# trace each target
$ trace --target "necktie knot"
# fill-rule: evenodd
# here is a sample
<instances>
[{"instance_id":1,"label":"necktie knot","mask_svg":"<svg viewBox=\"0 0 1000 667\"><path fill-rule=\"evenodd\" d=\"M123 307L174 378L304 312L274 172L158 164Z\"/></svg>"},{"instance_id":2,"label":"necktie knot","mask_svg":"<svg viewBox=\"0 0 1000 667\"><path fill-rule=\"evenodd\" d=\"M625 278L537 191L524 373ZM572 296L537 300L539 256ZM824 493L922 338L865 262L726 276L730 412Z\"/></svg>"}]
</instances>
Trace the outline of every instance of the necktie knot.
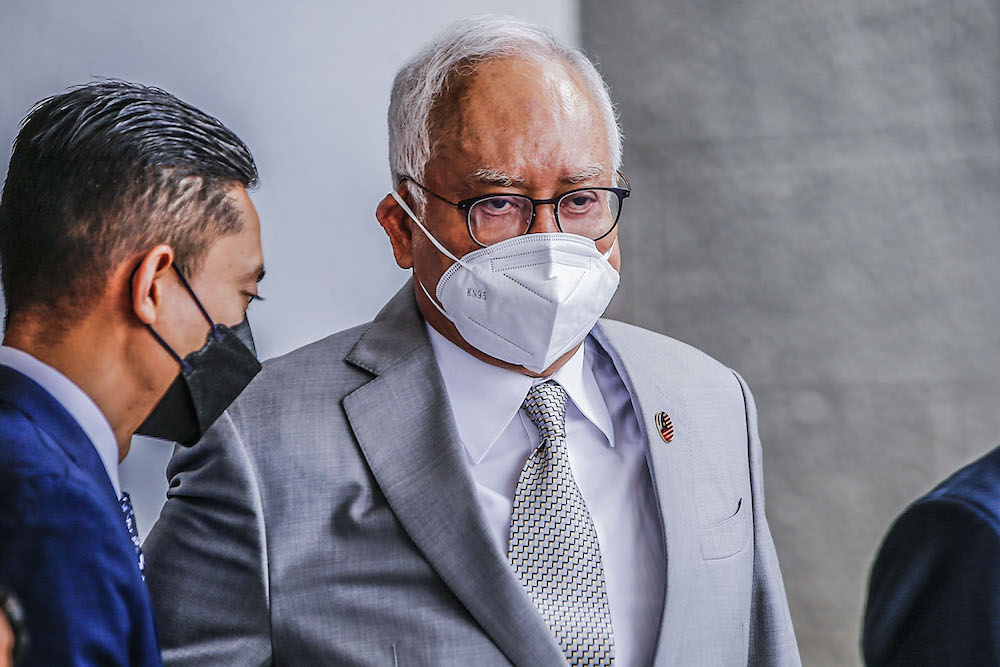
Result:
<instances>
[{"instance_id":1,"label":"necktie knot","mask_svg":"<svg viewBox=\"0 0 1000 667\"><path fill-rule=\"evenodd\" d=\"M522 407L538 429L540 439L544 440L565 439L565 415L568 397L566 391L558 384L551 380L531 386Z\"/></svg>"}]
</instances>

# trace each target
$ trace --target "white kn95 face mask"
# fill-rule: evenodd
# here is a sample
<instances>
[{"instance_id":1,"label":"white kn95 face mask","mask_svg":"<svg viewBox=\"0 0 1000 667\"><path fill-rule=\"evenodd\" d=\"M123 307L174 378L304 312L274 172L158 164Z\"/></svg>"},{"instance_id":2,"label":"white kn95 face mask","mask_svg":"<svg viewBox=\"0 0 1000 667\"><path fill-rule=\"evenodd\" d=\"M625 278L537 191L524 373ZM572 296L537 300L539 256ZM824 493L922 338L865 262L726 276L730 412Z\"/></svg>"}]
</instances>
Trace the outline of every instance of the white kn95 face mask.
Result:
<instances>
[{"instance_id":1,"label":"white kn95 face mask","mask_svg":"<svg viewBox=\"0 0 1000 667\"><path fill-rule=\"evenodd\" d=\"M439 311L454 324L465 341L488 356L540 373L585 338L604 312L618 287L620 275L608 261L617 239L606 253L599 252L594 241L586 237L562 232L525 234L476 250L458 259L430 234L398 193L390 192L392 196L440 252L455 262L442 276L437 286L435 300L420 281L419 286Z\"/></svg>"}]
</instances>

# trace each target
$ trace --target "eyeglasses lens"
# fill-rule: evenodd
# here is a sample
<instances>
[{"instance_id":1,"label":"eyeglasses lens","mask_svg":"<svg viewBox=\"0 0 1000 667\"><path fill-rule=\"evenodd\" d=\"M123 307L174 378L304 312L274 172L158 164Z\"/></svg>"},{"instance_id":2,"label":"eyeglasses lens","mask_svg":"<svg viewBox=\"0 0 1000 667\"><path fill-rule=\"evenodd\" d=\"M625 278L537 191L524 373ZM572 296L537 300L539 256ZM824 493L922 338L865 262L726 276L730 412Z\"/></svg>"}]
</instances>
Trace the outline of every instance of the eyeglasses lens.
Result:
<instances>
[{"instance_id":1,"label":"eyeglasses lens","mask_svg":"<svg viewBox=\"0 0 1000 667\"><path fill-rule=\"evenodd\" d=\"M570 192L560 198L557 204L557 213L560 226L563 232L576 234L594 239L602 237L613 228L619 216L621 201L617 194L608 190L595 189ZM483 245L489 245L522 235L527 231L532 219L532 203L529 198L518 195L499 195L478 201L468 210L470 229L475 239Z\"/></svg>"}]
</instances>

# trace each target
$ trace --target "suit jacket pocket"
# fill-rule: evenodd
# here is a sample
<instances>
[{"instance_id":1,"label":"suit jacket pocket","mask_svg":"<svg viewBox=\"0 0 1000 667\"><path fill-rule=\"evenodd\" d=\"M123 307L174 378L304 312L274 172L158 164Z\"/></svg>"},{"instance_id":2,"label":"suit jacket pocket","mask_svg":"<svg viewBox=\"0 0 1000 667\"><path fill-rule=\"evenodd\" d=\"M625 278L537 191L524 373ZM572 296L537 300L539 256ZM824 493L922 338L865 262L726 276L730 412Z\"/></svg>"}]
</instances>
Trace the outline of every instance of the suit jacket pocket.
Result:
<instances>
[{"instance_id":1,"label":"suit jacket pocket","mask_svg":"<svg viewBox=\"0 0 1000 667\"><path fill-rule=\"evenodd\" d=\"M703 560L716 560L731 557L741 552L747 545L749 538L749 509L744 506L748 503L741 497L737 503L734 514L714 525L700 529L700 536L701 552Z\"/></svg>"}]
</instances>

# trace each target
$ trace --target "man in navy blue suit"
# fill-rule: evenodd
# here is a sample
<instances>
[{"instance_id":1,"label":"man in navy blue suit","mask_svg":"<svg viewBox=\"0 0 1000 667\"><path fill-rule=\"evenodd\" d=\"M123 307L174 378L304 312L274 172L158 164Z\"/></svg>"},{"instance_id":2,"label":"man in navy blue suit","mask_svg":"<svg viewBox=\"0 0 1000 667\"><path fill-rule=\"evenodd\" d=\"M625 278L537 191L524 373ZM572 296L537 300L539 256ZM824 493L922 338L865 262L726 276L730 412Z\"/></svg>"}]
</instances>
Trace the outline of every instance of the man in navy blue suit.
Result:
<instances>
[{"instance_id":1,"label":"man in navy blue suit","mask_svg":"<svg viewBox=\"0 0 1000 667\"><path fill-rule=\"evenodd\" d=\"M889 665L1000 665L1000 447L962 469L908 507L893 525L882 545L871 572L862 641L863 656L870 667Z\"/></svg>"},{"instance_id":2,"label":"man in navy blue suit","mask_svg":"<svg viewBox=\"0 0 1000 667\"><path fill-rule=\"evenodd\" d=\"M259 220L246 192L258 179L248 148L220 122L161 90L115 81L101 81L43 100L29 113L16 140L0 205L0 259L6 307L6 330L0 352L0 587L12 590L20 600L30 641L20 665L159 665L160 657L149 598L142 575L143 559L128 495L120 490L117 465L127 454L133 432L193 444L259 370L244 314L263 274Z\"/></svg>"}]
</instances>

